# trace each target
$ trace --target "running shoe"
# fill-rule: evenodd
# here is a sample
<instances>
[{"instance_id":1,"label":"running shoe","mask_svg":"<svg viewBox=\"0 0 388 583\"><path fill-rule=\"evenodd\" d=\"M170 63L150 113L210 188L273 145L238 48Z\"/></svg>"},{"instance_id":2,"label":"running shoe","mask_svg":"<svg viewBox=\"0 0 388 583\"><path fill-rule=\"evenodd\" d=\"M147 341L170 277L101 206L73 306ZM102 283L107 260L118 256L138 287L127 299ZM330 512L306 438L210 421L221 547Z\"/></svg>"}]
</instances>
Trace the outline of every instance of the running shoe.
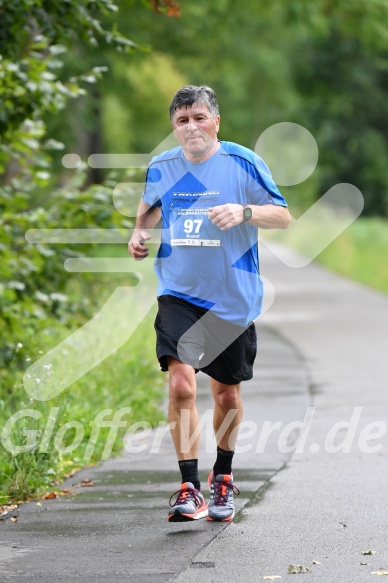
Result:
<instances>
[{"instance_id":1,"label":"running shoe","mask_svg":"<svg viewBox=\"0 0 388 583\"><path fill-rule=\"evenodd\" d=\"M191 482L182 483L180 489L172 495L169 502L171 507L168 516L169 522L182 522L200 519L206 517L208 513L208 508L203 496L200 491L195 488ZM178 496L173 504L172 500L175 495Z\"/></svg>"},{"instance_id":2,"label":"running shoe","mask_svg":"<svg viewBox=\"0 0 388 583\"><path fill-rule=\"evenodd\" d=\"M208 513L207 520L212 521L232 521L235 514L233 495L236 494L236 495L241 494L239 490L233 483L233 474L227 475L218 474L216 477L212 471L208 478L208 483L210 491L210 500L208 506Z\"/></svg>"}]
</instances>

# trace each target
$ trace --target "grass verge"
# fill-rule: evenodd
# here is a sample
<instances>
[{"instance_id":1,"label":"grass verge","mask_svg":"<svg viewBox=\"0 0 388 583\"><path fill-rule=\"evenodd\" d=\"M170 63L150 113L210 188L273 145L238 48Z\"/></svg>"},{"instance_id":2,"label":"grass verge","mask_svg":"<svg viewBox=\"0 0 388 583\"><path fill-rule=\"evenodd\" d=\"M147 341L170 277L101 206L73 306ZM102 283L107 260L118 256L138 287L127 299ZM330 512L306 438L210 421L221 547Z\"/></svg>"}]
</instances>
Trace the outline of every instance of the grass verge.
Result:
<instances>
[{"instance_id":1,"label":"grass verge","mask_svg":"<svg viewBox=\"0 0 388 583\"><path fill-rule=\"evenodd\" d=\"M164 418L160 406L164 397L165 376L160 373L155 354L155 339L153 325L156 309L155 304L129 339L118 349L56 397L48 401L35 400L28 395L22 384L24 371L16 371L13 391L0 391L0 424L2 432L2 447L0 451L0 500L2 504L21 501L39 496L57 484L70 471L88 464L97 463L122 450L124 434L138 421L154 426ZM79 275L68 281L70 294L83 294L93 299L97 312L117 286L133 285L133 279L127 274L104 273L85 276ZM38 342L40 354L45 354L70 333L58 325L58 332L47 335L43 330ZM130 313L122 314L122 320L130 318L141 308L144 297L144 286L140 291ZM107 342L114 339L117 329L108 322L98 330ZM121 248L103 249L98 256L127 257L126 251ZM39 355L22 354L27 364ZM152 261L146 268L142 267L143 278L148 269L151 279ZM90 351L95 346L96 338L90 337ZM72 362L66 361L66 366L71 370ZM127 271L135 270L132 262Z\"/></svg>"},{"instance_id":2,"label":"grass verge","mask_svg":"<svg viewBox=\"0 0 388 583\"><path fill-rule=\"evenodd\" d=\"M381 218L367 218L361 217L355 221L320 253L315 259L326 267L344 276L357 281L384 293L388 293L388 269L386 259L388 255L388 221ZM335 217L328 216L319 221L313 221L286 231L269 231L265 233L264 240L273 240L281 242L308 256L312 246L320 242L324 245L327 236L328 230L332 228Z\"/></svg>"}]
</instances>

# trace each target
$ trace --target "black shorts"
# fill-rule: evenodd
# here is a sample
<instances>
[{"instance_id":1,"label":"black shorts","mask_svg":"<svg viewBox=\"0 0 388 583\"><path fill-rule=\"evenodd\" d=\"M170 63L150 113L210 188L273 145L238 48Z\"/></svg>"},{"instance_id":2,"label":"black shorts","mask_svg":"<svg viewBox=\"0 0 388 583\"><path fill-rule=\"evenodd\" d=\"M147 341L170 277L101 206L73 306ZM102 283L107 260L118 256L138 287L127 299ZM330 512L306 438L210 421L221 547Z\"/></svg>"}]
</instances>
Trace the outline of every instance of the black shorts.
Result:
<instances>
[{"instance_id":1,"label":"black shorts","mask_svg":"<svg viewBox=\"0 0 388 583\"><path fill-rule=\"evenodd\" d=\"M243 381L251 379L253 375L253 364L256 356L257 346L256 328L253 322L245 328L234 325L214 315L211 311L197 306L177 297L170 295L163 295L158 298L159 309L155 321L155 328L157 337L156 348L157 355L162 371L168 371L167 357L170 356L192 366L196 372L200 370L219 382L226 384L237 384Z\"/></svg>"}]
</instances>

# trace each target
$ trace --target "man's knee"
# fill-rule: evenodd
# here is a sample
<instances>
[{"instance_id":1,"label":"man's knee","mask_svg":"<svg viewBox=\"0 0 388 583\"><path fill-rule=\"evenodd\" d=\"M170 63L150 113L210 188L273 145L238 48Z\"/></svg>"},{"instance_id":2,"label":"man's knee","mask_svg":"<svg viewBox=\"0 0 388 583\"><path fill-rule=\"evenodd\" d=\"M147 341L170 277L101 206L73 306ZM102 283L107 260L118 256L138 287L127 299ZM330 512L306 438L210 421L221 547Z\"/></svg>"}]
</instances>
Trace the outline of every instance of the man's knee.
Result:
<instances>
[{"instance_id":1,"label":"man's knee","mask_svg":"<svg viewBox=\"0 0 388 583\"><path fill-rule=\"evenodd\" d=\"M189 401L196 398L196 393L195 372L190 366L171 358L169 361L169 378L170 400L177 402Z\"/></svg>"},{"instance_id":2,"label":"man's knee","mask_svg":"<svg viewBox=\"0 0 388 583\"><path fill-rule=\"evenodd\" d=\"M240 385L226 385L216 382L213 385L213 393L214 399L217 404L221 409L225 410L238 409L240 406L241 401L240 398Z\"/></svg>"}]
</instances>

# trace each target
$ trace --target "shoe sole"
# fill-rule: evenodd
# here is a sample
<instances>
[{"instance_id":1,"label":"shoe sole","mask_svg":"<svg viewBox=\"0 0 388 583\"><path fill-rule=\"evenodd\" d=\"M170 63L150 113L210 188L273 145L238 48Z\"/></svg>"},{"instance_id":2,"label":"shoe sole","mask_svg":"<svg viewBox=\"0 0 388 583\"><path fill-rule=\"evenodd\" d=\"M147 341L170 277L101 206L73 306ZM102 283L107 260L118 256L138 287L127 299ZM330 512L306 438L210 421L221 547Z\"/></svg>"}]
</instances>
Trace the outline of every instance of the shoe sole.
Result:
<instances>
[{"instance_id":1,"label":"shoe sole","mask_svg":"<svg viewBox=\"0 0 388 583\"><path fill-rule=\"evenodd\" d=\"M234 511L233 514L230 516L226 518L213 518L209 515L205 518L209 521L216 522L231 522L233 519L235 515Z\"/></svg>"},{"instance_id":2,"label":"shoe sole","mask_svg":"<svg viewBox=\"0 0 388 583\"><path fill-rule=\"evenodd\" d=\"M204 518L208 516L208 511L207 509L205 510L197 513L195 516L187 514L182 513L178 511L171 515L169 515L168 520L170 522L185 522L192 521Z\"/></svg>"}]
</instances>

